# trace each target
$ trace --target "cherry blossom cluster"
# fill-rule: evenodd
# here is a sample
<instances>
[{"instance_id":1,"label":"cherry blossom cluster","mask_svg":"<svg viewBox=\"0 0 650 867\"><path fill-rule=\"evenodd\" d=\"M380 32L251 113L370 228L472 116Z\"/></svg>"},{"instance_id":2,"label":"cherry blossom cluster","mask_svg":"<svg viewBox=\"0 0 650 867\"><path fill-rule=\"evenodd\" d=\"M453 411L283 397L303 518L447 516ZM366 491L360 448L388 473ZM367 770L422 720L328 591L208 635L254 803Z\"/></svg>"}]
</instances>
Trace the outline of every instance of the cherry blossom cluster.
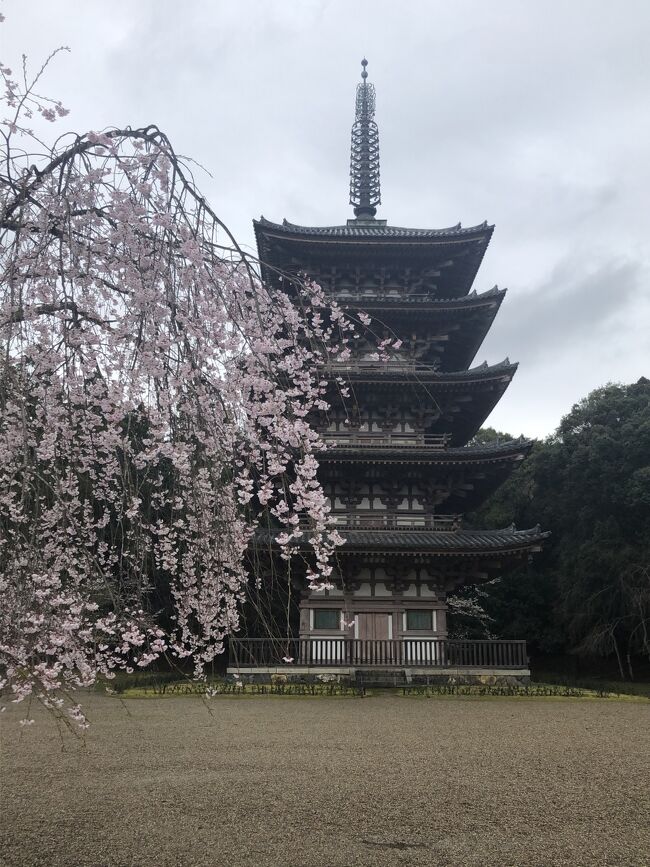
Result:
<instances>
[{"instance_id":1,"label":"cherry blossom cluster","mask_svg":"<svg viewBox=\"0 0 650 867\"><path fill-rule=\"evenodd\" d=\"M285 292L262 284L223 224L198 191L189 167L157 127L116 129L64 136L46 150L27 125L36 114L50 121L67 114L61 104L35 96L34 84L17 85L9 68L1 66L8 114L2 122L0 229L0 689L15 702L34 695L78 725L87 724L79 705L65 700L66 691L93 684L99 677L146 667L164 653L192 660L197 677L223 647L226 636L236 629L248 574L245 560L262 513L274 528L272 542L286 559L299 556L312 587L327 584L332 553L342 540L331 525L328 503L317 480L316 452L323 446L308 420L327 408L324 366L349 358L348 340L356 333L348 317L307 280Z\"/></svg>"}]
</instances>

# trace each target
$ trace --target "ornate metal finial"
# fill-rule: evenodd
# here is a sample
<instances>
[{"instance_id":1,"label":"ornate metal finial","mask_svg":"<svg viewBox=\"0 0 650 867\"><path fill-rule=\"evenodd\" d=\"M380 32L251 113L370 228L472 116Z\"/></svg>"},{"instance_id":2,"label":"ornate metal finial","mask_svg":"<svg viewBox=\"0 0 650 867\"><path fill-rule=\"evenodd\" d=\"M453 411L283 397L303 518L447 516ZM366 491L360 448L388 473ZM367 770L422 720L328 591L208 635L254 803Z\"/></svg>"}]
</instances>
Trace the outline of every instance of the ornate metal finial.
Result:
<instances>
[{"instance_id":1,"label":"ornate metal finial","mask_svg":"<svg viewBox=\"0 0 650 867\"><path fill-rule=\"evenodd\" d=\"M367 68L368 62L365 58L361 61L362 69L362 82L357 85L356 96L356 111L355 122L352 128L350 180L350 202L354 207L354 213L357 218L373 219L376 213L377 207L381 202L380 192L379 157L379 138L378 127L374 120L375 104L375 87L367 81Z\"/></svg>"}]
</instances>

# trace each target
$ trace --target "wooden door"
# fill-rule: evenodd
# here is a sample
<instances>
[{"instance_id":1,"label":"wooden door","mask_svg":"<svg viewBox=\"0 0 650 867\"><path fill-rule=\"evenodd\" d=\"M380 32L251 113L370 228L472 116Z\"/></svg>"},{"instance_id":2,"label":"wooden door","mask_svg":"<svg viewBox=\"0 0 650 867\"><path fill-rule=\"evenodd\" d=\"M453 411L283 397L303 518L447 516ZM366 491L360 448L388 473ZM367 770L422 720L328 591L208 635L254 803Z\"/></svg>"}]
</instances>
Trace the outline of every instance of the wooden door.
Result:
<instances>
[{"instance_id":1,"label":"wooden door","mask_svg":"<svg viewBox=\"0 0 650 867\"><path fill-rule=\"evenodd\" d=\"M391 615L386 613L369 612L356 614L358 639L355 643L356 653L355 662L360 665L379 666L392 665L394 661L394 652L393 643L389 640L392 633L390 619Z\"/></svg>"},{"instance_id":2,"label":"wooden door","mask_svg":"<svg viewBox=\"0 0 650 867\"><path fill-rule=\"evenodd\" d=\"M391 615L384 613L370 612L372 613L360 613L356 615L358 619L358 639L386 640L390 637L389 626L389 618Z\"/></svg>"}]
</instances>

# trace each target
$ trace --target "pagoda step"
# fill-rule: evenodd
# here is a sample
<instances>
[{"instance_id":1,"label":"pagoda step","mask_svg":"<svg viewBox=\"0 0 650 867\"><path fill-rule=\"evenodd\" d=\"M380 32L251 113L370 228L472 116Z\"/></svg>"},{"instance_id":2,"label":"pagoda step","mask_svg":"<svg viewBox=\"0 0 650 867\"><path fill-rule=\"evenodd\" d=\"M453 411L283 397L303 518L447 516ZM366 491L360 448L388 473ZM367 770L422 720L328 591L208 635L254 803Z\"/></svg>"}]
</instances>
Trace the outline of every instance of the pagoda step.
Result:
<instances>
[{"instance_id":1,"label":"pagoda step","mask_svg":"<svg viewBox=\"0 0 650 867\"><path fill-rule=\"evenodd\" d=\"M356 685L366 687L392 687L405 686L411 683L412 679L409 672L404 669L389 669L383 670L382 669L356 669L355 674Z\"/></svg>"}]
</instances>

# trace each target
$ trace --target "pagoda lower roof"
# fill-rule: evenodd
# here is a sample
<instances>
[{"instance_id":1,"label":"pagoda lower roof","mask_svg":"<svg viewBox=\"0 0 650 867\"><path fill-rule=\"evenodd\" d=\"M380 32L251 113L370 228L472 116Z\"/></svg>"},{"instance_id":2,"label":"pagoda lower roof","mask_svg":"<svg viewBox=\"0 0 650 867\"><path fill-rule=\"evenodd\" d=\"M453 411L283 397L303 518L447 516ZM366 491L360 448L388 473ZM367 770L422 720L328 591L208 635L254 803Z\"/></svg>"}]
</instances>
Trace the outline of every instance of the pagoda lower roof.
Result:
<instances>
[{"instance_id":1,"label":"pagoda lower roof","mask_svg":"<svg viewBox=\"0 0 650 867\"><path fill-rule=\"evenodd\" d=\"M363 381L389 384L418 383L435 384L440 386L453 388L456 384L465 385L493 380L510 380L518 368L518 363L513 363L507 358L501 362L491 365L486 362L476 367L458 371L442 372L425 365L400 365L389 362L353 362L329 365L323 370L326 375L343 377L355 382Z\"/></svg>"},{"instance_id":2,"label":"pagoda lower roof","mask_svg":"<svg viewBox=\"0 0 650 867\"><path fill-rule=\"evenodd\" d=\"M513 527L501 530L487 531L460 530L451 532L443 531L393 530L339 530L340 534L345 540L345 544L337 550L337 555L361 551L384 552L428 552L432 554L465 554L487 556L528 551L539 547L542 541L549 536L550 532L543 532L538 526L527 530L517 530Z\"/></svg>"},{"instance_id":3,"label":"pagoda lower roof","mask_svg":"<svg viewBox=\"0 0 650 867\"><path fill-rule=\"evenodd\" d=\"M425 554L447 556L497 557L501 555L521 554L539 550L543 541L550 536L550 532L541 530L539 526L519 531L514 526L500 530L465 530L447 531L396 529L350 530L337 528L345 543L335 550L337 557L362 553L383 554ZM258 544L264 541L273 545L273 531L261 530L255 535ZM303 535L296 543L300 549L305 550L310 547L307 536Z\"/></svg>"},{"instance_id":4,"label":"pagoda lower roof","mask_svg":"<svg viewBox=\"0 0 650 867\"><path fill-rule=\"evenodd\" d=\"M319 463L414 463L432 465L482 465L522 459L529 453L533 444L532 440L519 439L501 443L494 443L483 445L443 448L421 447L408 445L388 444L383 445L344 443L328 443L327 449L319 454Z\"/></svg>"},{"instance_id":5,"label":"pagoda lower roof","mask_svg":"<svg viewBox=\"0 0 650 867\"><path fill-rule=\"evenodd\" d=\"M468 314L483 308L492 309L502 303L508 290L495 287L480 293L475 290L464 296L453 298L438 298L427 295L392 295L354 294L336 293L330 297L344 308L362 309L368 311L378 310L383 312L398 311L420 316L424 313L433 312L437 313Z\"/></svg>"},{"instance_id":6,"label":"pagoda lower roof","mask_svg":"<svg viewBox=\"0 0 650 867\"><path fill-rule=\"evenodd\" d=\"M417 345L419 339L431 339L421 352L421 362L426 363L436 360L443 371L466 370L476 355L504 299L507 290L495 287L478 295L475 291L459 298L439 299L426 294L416 296L404 295L334 294L330 296L344 309L350 311L353 321L358 311L362 310L371 317L370 331L386 329L397 335L413 335L408 343Z\"/></svg>"},{"instance_id":7,"label":"pagoda lower roof","mask_svg":"<svg viewBox=\"0 0 650 867\"><path fill-rule=\"evenodd\" d=\"M469 370L446 373L420 368L405 368L394 370L378 370L375 365L371 370L334 365L322 370L322 375L330 380L325 398L333 406L362 406L377 405L389 398L405 406L419 405L431 420L425 422L425 434L430 435L448 435L450 446L462 447L475 435L510 383L517 369L517 364L511 364L507 359L500 364L490 366L486 364ZM343 398L338 380L349 389L350 395Z\"/></svg>"}]
</instances>

